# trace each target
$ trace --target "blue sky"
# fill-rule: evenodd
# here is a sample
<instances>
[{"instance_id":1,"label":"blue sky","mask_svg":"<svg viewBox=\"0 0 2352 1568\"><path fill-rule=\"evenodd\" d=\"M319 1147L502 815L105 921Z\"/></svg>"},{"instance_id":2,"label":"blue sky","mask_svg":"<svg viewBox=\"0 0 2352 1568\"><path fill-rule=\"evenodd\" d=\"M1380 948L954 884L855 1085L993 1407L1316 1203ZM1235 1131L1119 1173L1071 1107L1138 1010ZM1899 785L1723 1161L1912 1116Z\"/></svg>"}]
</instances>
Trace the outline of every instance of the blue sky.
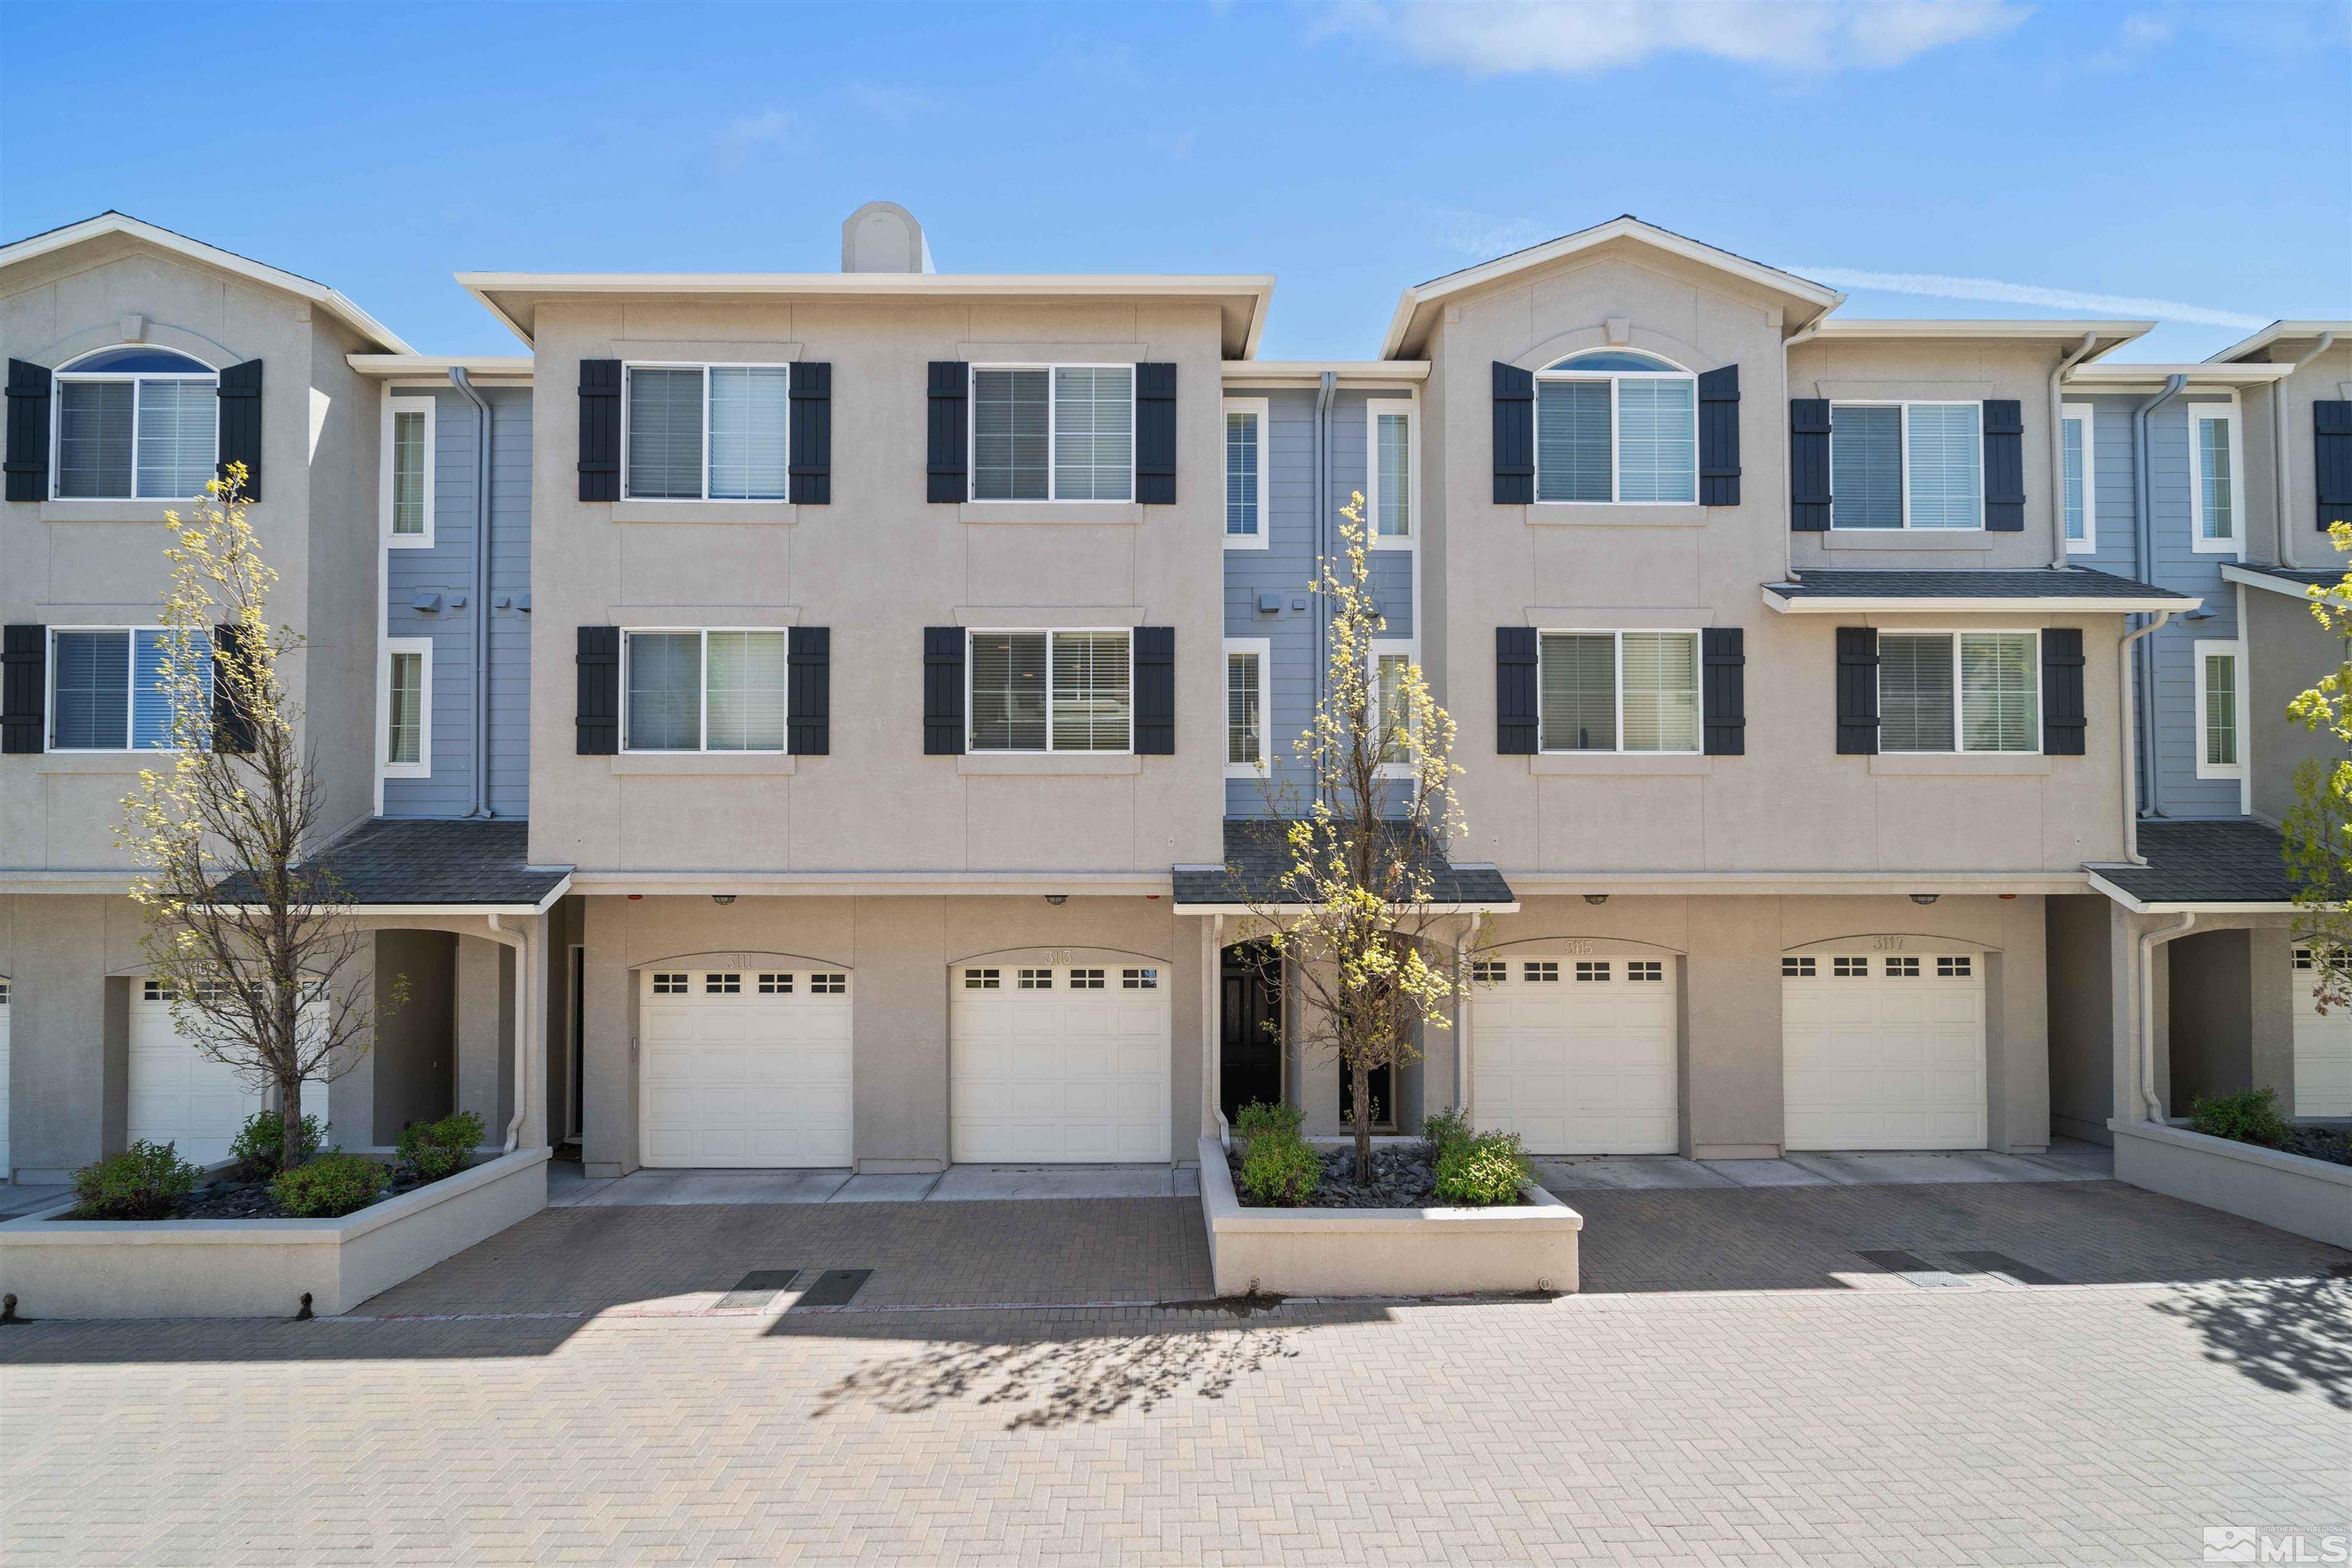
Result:
<instances>
[{"instance_id":1,"label":"blue sky","mask_svg":"<svg viewBox=\"0 0 2352 1568\"><path fill-rule=\"evenodd\" d=\"M0 8L0 237L15 238L112 206L334 285L427 352L512 352L512 338L449 279L455 270L833 270L841 218L867 198L897 199L923 220L942 271L1275 272L1265 358L1373 354L1401 287L1623 212L1853 290L1848 315L2165 315L2130 358L2200 357L2273 318L2352 316L2352 188L2342 115L2352 98L2352 5L1792 0L1650 5L1582 3L1046 5L61 5L14 0Z\"/></svg>"}]
</instances>

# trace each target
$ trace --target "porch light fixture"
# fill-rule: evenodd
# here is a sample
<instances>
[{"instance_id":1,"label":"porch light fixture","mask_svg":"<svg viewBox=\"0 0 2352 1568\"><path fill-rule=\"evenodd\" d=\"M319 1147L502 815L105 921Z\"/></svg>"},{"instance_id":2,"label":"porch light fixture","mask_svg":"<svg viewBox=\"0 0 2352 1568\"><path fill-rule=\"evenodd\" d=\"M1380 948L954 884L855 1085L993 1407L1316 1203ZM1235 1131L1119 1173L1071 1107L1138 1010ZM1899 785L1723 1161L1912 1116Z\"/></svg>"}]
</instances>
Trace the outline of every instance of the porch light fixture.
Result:
<instances>
[{"instance_id":1,"label":"porch light fixture","mask_svg":"<svg viewBox=\"0 0 2352 1568\"><path fill-rule=\"evenodd\" d=\"M1584 901L1590 905L1597 906L1605 904L1608 900L1609 895L1602 893L1590 893L1583 895Z\"/></svg>"},{"instance_id":2,"label":"porch light fixture","mask_svg":"<svg viewBox=\"0 0 2352 1568\"><path fill-rule=\"evenodd\" d=\"M1045 895L1045 900L1050 906L1058 907L1065 905L1067 901L1068 895L1057 893Z\"/></svg>"},{"instance_id":3,"label":"porch light fixture","mask_svg":"<svg viewBox=\"0 0 2352 1568\"><path fill-rule=\"evenodd\" d=\"M720 906L730 906L736 902L737 895L730 894L717 894L711 896L714 903Z\"/></svg>"},{"instance_id":4,"label":"porch light fixture","mask_svg":"<svg viewBox=\"0 0 2352 1568\"><path fill-rule=\"evenodd\" d=\"M1932 893L1914 893L1907 896L1913 903L1922 906L1932 905L1937 901L1939 895Z\"/></svg>"}]
</instances>

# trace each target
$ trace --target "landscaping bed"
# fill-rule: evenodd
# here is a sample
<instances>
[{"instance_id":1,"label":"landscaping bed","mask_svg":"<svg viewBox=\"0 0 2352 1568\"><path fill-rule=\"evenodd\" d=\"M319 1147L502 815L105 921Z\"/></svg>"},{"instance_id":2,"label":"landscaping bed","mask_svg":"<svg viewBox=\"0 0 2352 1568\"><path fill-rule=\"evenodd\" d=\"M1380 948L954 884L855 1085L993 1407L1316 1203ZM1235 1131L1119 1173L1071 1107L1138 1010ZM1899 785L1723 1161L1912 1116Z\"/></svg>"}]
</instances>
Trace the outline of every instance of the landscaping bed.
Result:
<instances>
[{"instance_id":1,"label":"landscaping bed","mask_svg":"<svg viewBox=\"0 0 2352 1568\"><path fill-rule=\"evenodd\" d=\"M2284 1152L2343 1166L2352 1166L2352 1131L2312 1126L2294 1127Z\"/></svg>"},{"instance_id":2,"label":"landscaping bed","mask_svg":"<svg viewBox=\"0 0 2352 1568\"><path fill-rule=\"evenodd\" d=\"M197 1189L179 1201L170 1219L271 1219L312 1217L289 1214L278 1202L270 1182L223 1179ZM395 1167L375 1202L381 1202L432 1184L446 1177L427 1178ZM56 1217L74 1217L71 1209Z\"/></svg>"},{"instance_id":3,"label":"landscaping bed","mask_svg":"<svg viewBox=\"0 0 2352 1568\"><path fill-rule=\"evenodd\" d=\"M1434 1156L1429 1144L1418 1142L1409 1145L1378 1147L1373 1152L1373 1181L1360 1186L1355 1181L1355 1152L1352 1146L1330 1147L1309 1146L1321 1161L1321 1176L1313 1193L1295 1206L1318 1208L1380 1208L1428 1206L1436 1204ZM1238 1142L1224 1151L1228 1169L1238 1191L1242 1184L1245 1146Z\"/></svg>"}]
</instances>

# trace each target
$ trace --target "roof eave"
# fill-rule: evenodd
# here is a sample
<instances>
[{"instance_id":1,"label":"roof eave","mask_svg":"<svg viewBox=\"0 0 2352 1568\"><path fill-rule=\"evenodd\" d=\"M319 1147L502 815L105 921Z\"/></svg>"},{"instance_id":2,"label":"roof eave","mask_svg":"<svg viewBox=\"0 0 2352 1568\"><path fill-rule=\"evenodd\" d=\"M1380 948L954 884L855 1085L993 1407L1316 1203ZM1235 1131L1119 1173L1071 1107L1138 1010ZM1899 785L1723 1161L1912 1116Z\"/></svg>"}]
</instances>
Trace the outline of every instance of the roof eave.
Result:
<instances>
[{"instance_id":1,"label":"roof eave","mask_svg":"<svg viewBox=\"0 0 2352 1568\"><path fill-rule=\"evenodd\" d=\"M1849 340L2011 340L2073 342L2088 335L2097 339L2089 360L2094 360L2154 330L2158 323L2151 321L2065 320L1936 318L1932 319L1860 319L1823 321L1816 336Z\"/></svg>"},{"instance_id":2,"label":"roof eave","mask_svg":"<svg viewBox=\"0 0 2352 1568\"><path fill-rule=\"evenodd\" d=\"M2208 358L2210 363L2229 362L2242 354L2259 352L2277 342L2313 339L2332 332L2342 338L2352 338L2352 321L2282 321L2273 322L2250 337L2219 351Z\"/></svg>"},{"instance_id":3,"label":"roof eave","mask_svg":"<svg viewBox=\"0 0 2352 1568\"><path fill-rule=\"evenodd\" d=\"M1780 595L1768 584L1761 589L1766 606L1780 613L1794 615L1845 614L1857 612L1964 614L2030 612L2053 614L2148 614L2170 611L2184 613L2200 606L2202 598L2171 595L2147 596L2084 596L2072 597L2021 595L1933 596L1804 595L1795 596Z\"/></svg>"},{"instance_id":4,"label":"roof eave","mask_svg":"<svg viewBox=\"0 0 2352 1568\"><path fill-rule=\"evenodd\" d=\"M2144 899L2105 877L2097 866L2085 867L2089 887L2134 913L2162 914L2204 913L2294 913L2303 907L2292 901L2266 900L2174 900Z\"/></svg>"}]
</instances>

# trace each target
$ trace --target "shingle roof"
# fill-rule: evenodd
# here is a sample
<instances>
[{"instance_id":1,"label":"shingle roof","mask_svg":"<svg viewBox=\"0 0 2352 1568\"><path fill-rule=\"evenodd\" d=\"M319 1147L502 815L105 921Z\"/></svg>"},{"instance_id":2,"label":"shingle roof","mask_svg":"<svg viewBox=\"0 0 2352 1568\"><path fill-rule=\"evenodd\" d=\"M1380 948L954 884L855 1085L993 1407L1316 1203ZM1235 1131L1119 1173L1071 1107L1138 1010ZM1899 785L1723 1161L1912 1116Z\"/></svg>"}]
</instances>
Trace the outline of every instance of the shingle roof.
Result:
<instances>
[{"instance_id":1,"label":"shingle roof","mask_svg":"<svg viewBox=\"0 0 2352 1568\"><path fill-rule=\"evenodd\" d=\"M1807 570L1800 581L1769 584L1768 591L1788 599L1866 599L1891 598L1950 599L2176 599L2187 605L2192 597L2111 574L2082 568L2030 568L2024 569L1860 570Z\"/></svg>"},{"instance_id":2,"label":"shingle roof","mask_svg":"<svg viewBox=\"0 0 2352 1568\"><path fill-rule=\"evenodd\" d=\"M2252 563L2233 563L2242 570L2304 586L2318 586L2334 587L2343 581L2346 570L2341 567L2326 570L2296 569L2275 565Z\"/></svg>"},{"instance_id":3,"label":"shingle roof","mask_svg":"<svg viewBox=\"0 0 2352 1568\"><path fill-rule=\"evenodd\" d=\"M1289 862L1286 820L1227 818L1223 826L1225 863L1220 867L1180 866L1171 868L1176 906L1241 903L1269 898ZM1500 872L1493 865L1449 862L1424 843L1433 879L1432 901L1440 904L1509 904L1515 897Z\"/></svg>"},{"instance_id":4,"label":"shingle roof","mask_svg":"<svg viewBox=\"0 0 2352 1568\"><path fill-rule=\"evenodd\" d=\"M357 905L493 905L535 907L570 874L571 867L534 867L525 864L529 822L519 817L484 820L377 819L365 823L320 854L317 865L333 875L342 896ZM221 894L231 900L251 885L242 873L223 881Z\"/></svg>"},{"instance_id":5,"label":"shingle roof","mask_svg":"<svg viewBox=\"0 0 2352 1568\"><path fill-rule=\"evenodd\" d=\"M2142 901L2154 904L2283 903L2294 900L2295 891L2283 857L2281 832L2263 823L2242 819L2143 821L2137 828L2138 847L2147 866L2094 865L2095 874Z\"/></svg>"}]
</instances>

